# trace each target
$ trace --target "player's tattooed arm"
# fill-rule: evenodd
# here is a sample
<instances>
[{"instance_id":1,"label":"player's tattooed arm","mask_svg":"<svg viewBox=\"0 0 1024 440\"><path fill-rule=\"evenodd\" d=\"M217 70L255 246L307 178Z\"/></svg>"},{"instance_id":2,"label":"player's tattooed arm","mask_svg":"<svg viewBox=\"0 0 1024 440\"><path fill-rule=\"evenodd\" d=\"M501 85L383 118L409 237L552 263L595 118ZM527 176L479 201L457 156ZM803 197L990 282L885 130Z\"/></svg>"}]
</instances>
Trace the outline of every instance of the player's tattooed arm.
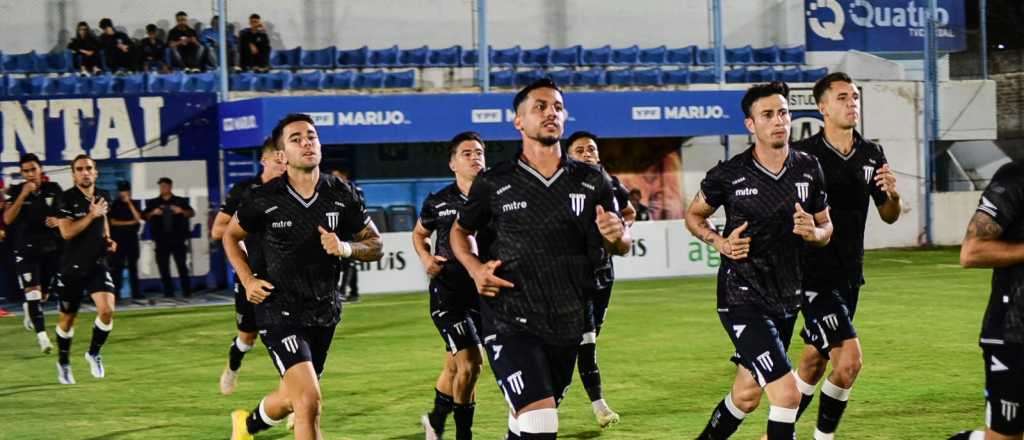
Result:
<instances>
[{"instance_id":1,"label":"player's tattooed arm","mask_svg":"<svg viewBox=\"0 0 1024 440\"><path fill-rule=\"evenodd\" d=\"M351 249L351 254L349 258L360 261L378 261L383 255L383 242L380 234L373 223L371 222L358 233L354 235L353 241L350 243Z\"/></svg>"},{"instance_id":2,"label":"player's tattooed arm","mask_svg":"<svg viewBox=\"0 0 1024 440\"><path fill-rule=\"evenodd\" d=\"M706 244L713 245L716 240L722 237L715 229L709 218L717 210L705 201L703 193L699 192L694 198L685 215L685 225L691 234Z\"/></svg>"},{"instance_id":3,"label":"player's tattooed arm","mask_svg":"<svg viewBox=\"0 0 1024 440\"><path fill-rule=\"evenodd\" d=\"M963 267L970 268L990 268L1005 267L1024 262L1024 243L1006 241L1002 240L1003 228L990 215L977 210L970 221L960 252L960 262Z\"/></svg>"}]
</instances>

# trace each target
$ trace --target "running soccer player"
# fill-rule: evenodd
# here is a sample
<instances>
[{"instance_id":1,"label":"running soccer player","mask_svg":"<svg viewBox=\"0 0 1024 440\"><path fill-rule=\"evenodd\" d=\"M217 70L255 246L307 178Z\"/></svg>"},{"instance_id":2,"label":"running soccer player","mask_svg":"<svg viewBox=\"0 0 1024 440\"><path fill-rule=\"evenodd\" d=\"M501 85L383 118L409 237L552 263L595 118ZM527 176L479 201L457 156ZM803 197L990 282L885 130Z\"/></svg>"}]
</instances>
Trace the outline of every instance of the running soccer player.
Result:
<instances>
[{"instance_id":1,"label":"running soccer player","mask_svg":"<svg viewBox=\"0 0 1024 440\"><path fill-rule=\"evenodd\" d=\"M10 187L2 221L9 226L8 234L13 240L13 250L17 280L24 294L24 324L26 329L35 332L41 351L45 354L52 352L52 344L46 332L42 306L50 287L50 281L57 269L62 241L57 227L56 206L62 190L58 184L44 180L41 162L35 154L28 153L19 158L20 171L26 182Z\"/></svg>"},{"instance_id":2,"label":"running soccer player","mask_svg":"<svg viewBox=\"0 0 1024 440\"><path fill-rule=\"evenodd\" d=\"M341 300L338 285L341 257L363 261L376 261L382 257L382 243L380 235L351 187L332 176L320 173L321 147L312 119L306 114L290 114L279 121L272 132L273 144L284 153L288 164L285 174L255 189L242 203L222 240L228 258L254 307L259 334L282 378L277 390L263 398L253 411L237 410L232 413L232 440L244 440L283 421L288 414L294 413L295 439L322 439L319 423L321 396L319 381L341 312ZM247 258L239 243L251 235L259 236L255 246L261 247L257 259Z\"/></svg>"},{"instance_id":3,"label":"running soccer player","mask_svg":"<svg viewBox=\"0 0 1024 440\"><path fill-rule=\"evenodd\" d=\"M597 362L596 343L605 319L614 281L614 269L610 254L595 273L598 288L587 298L586 317L589 328L584 334L580 345L577 364L581 381L591 402L593 411L600 427L604 428L619 421L620 417L606 404L603 393L601 377ZM566 142L569 156L576 160L600 167L601 162L597 136L592 133L584 131L577 131L569 136ZM636 213L629 200L629 192L615 176L611 176L613 191L617 202L622 209L622 214L628 228L635 221Z\"/></svg>"},{"instance_id":4,"label":"running soccer player","mask_svg":"<svg viewBox=\"0 0 1024 440\"><path fill-rule=\"evenodd\" d=\"M564 156L559 144L566 118L563 96L555 83L546 77L527 86L513 97L514 125L522 137L522 148L515 160L503 162L477 176L450 234L452 250L474 280L477 291L485 297L482 306L486 335L483 340L493 373L511 408L508 437L515 439L557 439L558 425L557 407L572 379L579 344L587 326L584 317L585 297L595 288L594 271L605 255L590 252L598 242L606 253L625 254L632 242L620 216L608 176L599 169ZM471 252L470 235L487 227L496 236L487 253L495 259L484 262Z\"/></svg>"},{"instance_id":5,"label":"running soccer player","mask_svg":"<svg viewBox=\"0 0 1024 440\"><path fill-rule=\"evenodd\" d=\"M862 358L860 342L853 324L861 287L864 283L863 266L865 222L869 213L869 199L873 200L880 217L886 223L893 224L900 216L900 197L896 189L896 180L881 146L865 139L855 129L860 119L860 95L858 87L846 73L834 72L815 83L813 94L824 120L824 129L817 134L792 145L794 149L805 152L817 158L824 173L829 204L835 231L828 246L809 249L804 258L804 271L802 311L806 322L800 334L806 345L796 373L796 384L802 395L798 418L812 401L818 383L824 375L828 361L832 363L832 371L822 386L815 439L831 439L845 410L852 386L861 368Z\"/></svg>"},{"instance_id":6,"label":"running soccer player","mask_svg":"<svg viewBox=\"0 0 1024 440\"><path fill-rule=\"evenodd\" d=\"M717 302L719 317L736 350L733 360L738 366L732 390L717 406L699 439L726 439L734 433L746 415L758 406L763 392L767 393L771 405L767 428L769 440L793 440L800 396L786 351L790 341L801 299L801 255L807 245L824 246L829 242L832 230L822 172L817 160L812 156L789 148L790 116L788 109L789 87L781 81L751 86L742 99L745 125L754 138L754 146L709 170L686 214L686 227L694 236L714 247L725 257L718 273ZM707 220L720 207L725 207L726 223L722 236Z\"/></svg>"},{"instance_id":7,"label":"running soccer player","mask_svg":"<svg viewBox=\"0 0 1024 440\"><path fill-rule=\"evenodd\" d=\"M74 158L71 163L74 186L61 194L58 211L59 231L66 242L60 260L59 270L53 282L59 301L59 315L56 330L59 358L57 366L59 383L67 385L75 383L70 364L69 355L74 333L74 323L84 296L88 295L94 302L97 314L94 324L90 346L84 356L94 378L105 378L105 370L100 351L112 330L115 305L114 284L106 262L106 254L116 251L116 243L110 237L109 225L106 216L112 199L107 192L96 188L95 184L98 174L95 161L83 153Z\"/></svg>"},{"instance_id":8,"label":"running soccer player","mask_svg":"<svg viewBox=\"0 0 1024 440\"><path fill-rule=\"evenodd\" d=\"M964 432L954 436L950 440L1021 440L1024 436L1024 414L1021 407L1024 402L1024 161L1019 160L1002 166L996 173L983 193L978 207L969 223L960 254L961 266L968 268L993 268L990 297L982 325L980 340L985 367L986 431Z\"/></svg>"},{"instance_id":9,"label":"running soccer player","mask_svg":"<svg viewBox=\"0 0 1024 440\"><path fill-rule=\"evenodd\" d=\"M470 439L475 406L475 385L482 367L481 341L479 335L480 325L479 298L471 277L453 255L449 240L450 232L458 211L465 202L474 178L485 166L485 145L479 134L474 132L463 132L455 136L448 144L449 167L455 175L456 181L426 198L421 209L419 218L413 232L413 245L430 280L430 315L445 344L447 352L443 368L436 382L433 411L420 418L428 440L442 438L448 413L453 413L456 429L456 439ZM435 252L431 253L431 234L437 232Z\"/></svg>"},{"instance_id":10,"label":"running soccer player","mask_svg":"<svg viewBox=\"0 0 1024 440\"><path fill-rule=\"evenodd\" d=\"M233 284L236 326L238 331L230 346L228 361L219 380L221 394L232 394L237 384L238 371L245 355L254 345L258 330L255 320L253 305L246 297L244 289L236 276ZM216 216L210 233L211 239L219 241L223 236L224 232L237 211L242 200L255 189L284 173L287 168L283 153L277 150L270 138L262 147L260 163L263 168L260 175L235 184L229 192L224 203ZM247 252L258 251L259 246L253 246L244 248ZM254 240L256 236L249 236L248 241Z\"/></svg>"}]
</instances>

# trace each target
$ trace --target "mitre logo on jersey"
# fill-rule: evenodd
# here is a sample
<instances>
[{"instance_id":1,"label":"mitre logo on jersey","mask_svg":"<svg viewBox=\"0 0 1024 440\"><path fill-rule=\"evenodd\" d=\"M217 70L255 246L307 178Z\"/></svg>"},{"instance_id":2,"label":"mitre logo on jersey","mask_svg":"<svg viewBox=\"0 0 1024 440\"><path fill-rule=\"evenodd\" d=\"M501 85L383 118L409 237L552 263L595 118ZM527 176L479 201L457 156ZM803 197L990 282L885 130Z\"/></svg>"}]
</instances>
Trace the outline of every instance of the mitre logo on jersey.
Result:
<instances>
[{"instance_id":1,"label":"mitre logo on jersey","mask_svg":"<svg viewBox=\"0 0 1024 440\"><path fill-rule=\"evenodd\" d=\"M326 214L328 225L330 230L336 230L338 223L339 216L339 212L330 212Z\"/></svg>"},{"instance_id":2,"label":"mitre logo on jersey","mask_svg":"<svg viewBox=\"0 0 1024 440\"><path fill-rule=\"evenodd\" d=\"M276 229L289 228L293 226L293 222L289 220L282 220L280 221L276 221L271 224L272 228Z\"/></svg>"},{"instance_id":3,"label":"mitre logo on jersey","mask_svg":"<svg viewBox=\"0 0 1024 440\"><path fill-rule=\"evenodd\" d=\"M872 178L874 174L874 167L870 166L863 166L862 168L864 172L865 181L869 183L870 183Z\"/></svg>"},{"instance_id":4,"label":"mitre logo on jersey","mask_svg":"<svg viewBox=\"0 0 1024 440\"><path fill-rule=\"evenodd\" d=\"M756 188L744 188L740 189L735 190L735 196L739 197L740 196L754 196L758 195L758 189Z\"/></svg>"},{"instance_id":5,"label":"mitre logo on jersey","mask_svg":"<svg viewBox=\"0 0 1024 440\"><path fill-rule=\"evenodd\" d=\"M572 209L574 213L578 216L582 213L585 202L585 194L572 193L568 196L570 197L570 204Z\"/></svg>"},{"instance_id":6,"label":"mitre logo on jersey","mask_svg":"<svg viewBox=\"0 0 1024 440\"><path fill-rule=\"evenodd\" d=\"M457 209L451 208L453 209L448 209L439 211L438 214L439 217L444 217L454 215L458 213Z\"/></svg>"},{"instance_id":7,"label":"mitre logo on jersey","mask_svg":"<svg viewBox=\"0 0 1024 440\"><path fill-rule=\"evenodd\" d=\"M506 212L515 211L521 209L527 209L527 201L513 201L502 205L502 212Z\"/></svg>"},{"instance_id":8,"label":"mitre logo on jersey","mask_svg":"<svg viewBox=\"0 0 1024 440\"><path fill-rule=\"evenodd\" d=\"M809 195L809 183L805 182L799 182L795 184L797 190L798 196L801 202L806 202Z\"/></svg>"}]
</instances>

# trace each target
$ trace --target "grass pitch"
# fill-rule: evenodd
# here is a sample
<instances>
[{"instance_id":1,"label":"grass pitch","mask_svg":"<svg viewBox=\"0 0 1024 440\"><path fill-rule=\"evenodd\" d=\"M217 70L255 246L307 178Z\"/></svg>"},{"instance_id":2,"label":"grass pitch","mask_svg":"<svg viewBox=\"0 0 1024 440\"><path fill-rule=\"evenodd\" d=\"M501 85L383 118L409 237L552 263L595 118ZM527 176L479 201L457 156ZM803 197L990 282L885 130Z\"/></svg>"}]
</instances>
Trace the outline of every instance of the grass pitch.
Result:
<instances>
[{"instance_id":1,"label":"grass pitch","mask_svg":"<svg viewBox=\"0 0 1024 440\"><path fill-rule=\"evenodd\" d=\"M78 385L61 387L56 381L56 355L39 355L33 336L22 328L20 318L0 320L0 439L227 439L230 434L229 412L235 408L251 409L279 380L262 344L246 356L235 395L221 396L217 384L234 331L233 310L228 306L195 308L132 310L116 315L114 330L103 352L108 373L104 380L93 379L81 354L88 348L93 314L80 315L71 358ZM866 278L856 322L864 350L864 366L838 434L848 439L942 439L960 430L984 424L982 359L976 341L988 292L989 270L963 270L957 266L957 249L927 251L881 251L867 253ZM577 376L561 408L560 438L647 439L692 439L701 431L716 402L727 392L736 369L727 360L733 349L715 313L714 278L701 277L617 283L598 349L607 402L622 415L622 423L604 431L598 429ZM442 363L443 345L429 318L426 294L366 296L361 303L346 306L322 381L324 397L322 424L327 439L423 439L418 419L432 405L433 384ZM506 405L486 364L478 388L474 434L479 439L499 439L505 431ZM764 430L768 403L764 402L744 423L733 439L756 439ZM817 399L798 426L798 437L810 438L816 416ZM291 438L282 425L260 435L256 439ZM790 357L798 356L803 344L795 335ZM51 335L55 317L46 316ZM454 434L451 417L447 429Z\"/></svg>"}]
</instances>

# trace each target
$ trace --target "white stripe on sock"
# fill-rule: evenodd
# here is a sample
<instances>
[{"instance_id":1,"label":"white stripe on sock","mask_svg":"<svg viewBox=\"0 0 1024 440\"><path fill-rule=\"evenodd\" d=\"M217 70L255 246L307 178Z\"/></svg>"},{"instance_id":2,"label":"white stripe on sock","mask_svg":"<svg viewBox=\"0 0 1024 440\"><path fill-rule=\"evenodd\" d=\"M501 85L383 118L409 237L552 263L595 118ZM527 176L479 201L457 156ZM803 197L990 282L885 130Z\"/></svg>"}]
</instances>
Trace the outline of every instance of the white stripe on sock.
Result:
<instances>
[{"instance_id":1,"label":"white stripe on sock","mask_svg":"<svg viewBox=\"0 0 1024 440\"><path fill-rule=\"evenodd\" d=\"M786 408L772 405L774 406L770 406L768 420L783 423L795 423L796 421L798 410L797 408Z\"/></svg>"},{"instance_id":2,"label":"white stripe on sock","mask_svg":"<svg viewBox=\"0 0 1024 440\"><path fill-rule=\"evenodd\" d=\"M553 408L543 408L525 412L519 415L517 419L521 433L557 433L559 423L557 409Z\"/></svg>"},{"instance_id":3,"label":"white stripe on sock","mask_svg":"<svg viewBox=\"0 0 1024 440\"><path fill-rule=\"evenodd\" d=\"M799 375L797 370L794 370L792 374L795 378L797 387L800 393L804 395L813 396L815 393L816 389L815 385L810 384L804 381Z\"/></svg>"},{"instance_id":4,"label":"white stripe on sock","mask_svg":"<svg viewBox=\"0 0 1024 440\"><path fill-rule=\"evenodd\" d=\"M265 410L264 399L260 403L258 408L259 410L259 415L263 422L271 426L279 425L284 419L278 420L274 420L267 414Z\"/></svg>"},{"instance_id":5,"label":"white stripe on sock","mask_svg":"<svg viewBox=\"0 0 1024 440\"><path fill-rule=\"evenodd\" d=\"M112 330L113 326L113 320L108 324L103 323L98 316L97 316L94 321L95 326L101 330L106 332L110 332Z\"/></svg>"},{"instance_id":6,"label":"white stripe on sock","mask_svg":"<svg viewBox=\"0 0 1024 440\"><path fill-rule=\"evenodd\" d=\"M582 335L582 340L580 345L591 344L596 344L597 336L596 332L587 332Z\"/></svg>"},{"instance_id":7,"label":"white stripe on sock","mask_svg":"<svg viewBox=\"0 0 1024 440\"><path fill-rule=\"evenodd\" d=\"M826 379L822 387L822 393L837 400L842 401L848 401L851 389L845 389L837 386Z\"/></svg>"},{"instance_id":8,"label":"white stripe on sock","mask_svg":"<svg viewBox=\"0 0 1024 440\"><path fill-rule=\"evenodd\" d=\"M813 440L834 440L834 433L824 433L817 429L815 429L813 436Z\"/></svg>"},{"instance_id":9,"label":"white stripe on sock","mask_svg":"<svg viewBox=\"0 0 1024 440\"><path fill-rule=\"evenodd\" d=\"M69 339L73 338L74 334L74 329L73 327L66 332L61 329L59 325L57 326L56 327L56 334L61 338L65 339Z\"/></svg>"},{"instance_id":10,"label":"white stripe on sock","mask_svg":"<svg viewBox=\"0 0 1024 440\"><path fill-rule=\"evenodd\" d=\"M738 408L733 402L731 392L723 399L726 407L732 416L739 420L743 420L747 414Z\"/></svg>"},{"instance_id":11,"label":"white stripe on sock","mask_svg":"<svg viewBox=\"0 0 1024 440\"><path fill-rule=\"evenodd\" d=\"M515 418L513 413L509 411L508 418L508 427L509 431L518 436L520 435L520 431L517 419Z\"/></svg>"},{"instance_id":12,"label":"white stripe on sock","mask_svg":"<svg viewBox=\"0 0 1024 440\"><path fill-rule=\"evenodd\" d=\"M253 346L245 343L240 340L237 336L234 340L234 344L239 351L244 353L250 351L253 347Z\"/></svg>"}]
</instances>

